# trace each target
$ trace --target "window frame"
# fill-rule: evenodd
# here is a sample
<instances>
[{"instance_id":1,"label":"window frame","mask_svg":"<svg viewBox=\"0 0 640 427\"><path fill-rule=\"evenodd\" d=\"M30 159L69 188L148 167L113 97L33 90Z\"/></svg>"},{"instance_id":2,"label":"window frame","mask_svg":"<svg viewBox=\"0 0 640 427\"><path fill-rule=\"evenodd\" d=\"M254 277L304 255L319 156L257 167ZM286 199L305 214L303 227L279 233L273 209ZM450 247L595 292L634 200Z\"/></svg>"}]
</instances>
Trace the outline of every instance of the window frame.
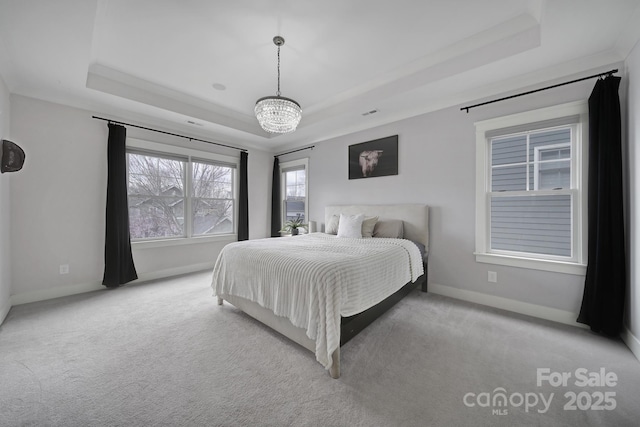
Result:
<instances>
[{"instance_id":1,"label":"window frame","mask_svg":"<svg viewBox=\"0 0 640 427\"><path fill-rule=\"evenodd\" d=\"M584 275L586 271L587 237L587 177L588 129L588 107L586 101L579 101L477 122L476 123L476 222L475 252L476 262L579 275ZM527 131L531 132L560 126L551 124L545 127L536 127L537 123L548 122L573 116L579 116L572 130L572 145L571 168L575 171L572 175L571 189L561 191L567 194L572 193L572 258L495 250L490 249L491 195L491 139L495 137L486 135L497 130L512 128L521 128L520 134ZM547 192L553 195L562 194L555 190L535 190L527 193L543 195ZM510 192L514 197L523 192Z\"/></svg>"},{"instance_id":2,"label":"window frame","mask_svg":"<svg viewBox=\"0 0 640 427\"><path fill-rule=\"evenodd\" d=\"M281 198L280 202L281 204L280 227L282 228L286 220L286 175L287 169L297 168L301 166L305 171L305 198L304 202L305 206L305 219L307 224L309 221L309 207L308 203L309 199L309 157L299 159L280 163L279 165L280 171Z\"/></svg>"},{"instance_id":3,"label":"window frame","mask_svg":"<svg viewBox=\"0 0 640 427\"><path fill-rule=\"evenodd\" d=\"M214 236L233 234L237 234L237 230L238 208L237 204L238 200L238 186L239 182L238 171L238 165L212 159L208 159L197 156L190 156L187 170L189 193L188 202L190 227L188 231L191 234L187 237L196 238ZM193 207L193 203L194 199L207 200L231 200L233 204L233 229L232 233L202 234L194 234L193 226L192 222L195 214ZM232 169L231 178L232 198L196 197L193 193L194 188L193 177L193 167L194 163L208 165L228 167Z\"/></svg>"},{"instance_id":4,"label":"window frame","mask_svg":"<svg viewBox=\"0 0 640 427\"><path fill-rule=\"evenodd\" d=\"M566 143L560 143L534 147L534 186L533 184L534 191L543 191L539 189L539 182L540 164L555 163L559 163L562 161L570 160L571 164L574 156L569 159L540 160L540 152L544 150L560 150L568 147L574 151L576 144L573 144L573 139L577 137L574 133L575 129L572 125L572 142ZM571 182L571 187L573 187L575 183ZM571 173L571 177L575 176ZM573 167L573 163L571 166Z\"/></svg>"},{"instance_id":5,"label":"window frame","mask_svg":"<svg viewBox=\"0 0 640 427\"><path fill-rule=\"evenodd\" d=\"M234 157L178 146L127 137L126 144L126 153L132 152L138 154L163 157L177 159L181 158L186 161L183 197L185 205L184 220L184 236L131 239L132 248L146 248L224 241L237 241L238 211L238 179L239 159ZM233 216L234 226L232 233L223 233L211 235L193 235L192 224L192 210L193 174L192 162L207 163L221 165L227 165L233 169ZM129 181L129 172L127 163L127 186Z\"/></svg>"}]
</instances>

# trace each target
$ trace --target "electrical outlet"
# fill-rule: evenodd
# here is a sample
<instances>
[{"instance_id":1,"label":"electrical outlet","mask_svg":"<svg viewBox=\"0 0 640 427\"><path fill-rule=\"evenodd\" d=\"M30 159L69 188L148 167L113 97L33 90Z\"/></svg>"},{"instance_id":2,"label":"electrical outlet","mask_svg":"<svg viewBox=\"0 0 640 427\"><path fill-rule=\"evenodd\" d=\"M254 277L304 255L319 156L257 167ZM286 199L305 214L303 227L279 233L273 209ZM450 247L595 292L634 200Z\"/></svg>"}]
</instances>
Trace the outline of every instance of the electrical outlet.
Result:
<instances>
[{"instance_id":1,"label":"electrical outlet","mask_svg":"<svg viewBox=\"0 0 640 427\"><path fill-rule=\"evenodd\" d=\"M61 275L68 274L69 272L69 265L67 264L63 264L59 266L59 272Z\"/></svg>"},{"instance_id":2,"label":"electrical outlet","mask_svg":"<svg viewBox=\"0 0 640 427\"><path fill-rule=\"evenodd\" d=\"M488 282L495 283L497 283L497 272L493 271L488 271Z\"/></svg>"}]
</instances>

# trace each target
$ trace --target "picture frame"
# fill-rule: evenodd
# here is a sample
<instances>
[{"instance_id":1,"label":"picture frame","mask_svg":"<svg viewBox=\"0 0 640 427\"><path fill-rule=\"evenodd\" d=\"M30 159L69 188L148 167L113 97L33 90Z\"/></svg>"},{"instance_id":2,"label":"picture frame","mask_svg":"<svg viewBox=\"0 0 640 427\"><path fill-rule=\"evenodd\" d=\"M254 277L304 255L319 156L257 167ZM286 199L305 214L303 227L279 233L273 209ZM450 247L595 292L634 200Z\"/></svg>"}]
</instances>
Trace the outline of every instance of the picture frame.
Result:
<instances>
[{"instance_id":1,"label":"picture frame","mask_svg":"<svg viewBox=\"0 0 640 427\"><path fill-rule=\"evenodd\" d=\"M349 179L357 179L377 177L394 175L398 175L398 135L391 136L351 145L348 147Z\"/></svg>"}]
</instances>

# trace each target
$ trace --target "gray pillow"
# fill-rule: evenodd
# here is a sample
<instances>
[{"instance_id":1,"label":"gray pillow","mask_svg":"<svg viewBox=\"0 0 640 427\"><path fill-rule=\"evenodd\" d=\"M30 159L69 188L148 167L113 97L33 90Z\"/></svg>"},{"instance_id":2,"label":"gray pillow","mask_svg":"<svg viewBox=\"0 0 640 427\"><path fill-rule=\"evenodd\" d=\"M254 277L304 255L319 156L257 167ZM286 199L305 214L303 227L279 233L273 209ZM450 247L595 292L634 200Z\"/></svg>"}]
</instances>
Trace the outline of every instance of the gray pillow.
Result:
<instances>
[{"instance_id":1,"label":"gray pillow","mask_svg":"<svg viewBox=\"0 0 640 427\"><path fill-rule=\"evenodd\" d=\"M362 225L361 233L363 238L369 238L373 237L373 232L375 225L378 221L378 217L376 216L374 217L366 217L363 222Z\"/></svg>"},{"instance_id":2,"label":"gray pillow","mask_svg":"<svg viewBox=\"0 0 640 427\"><path fill-rule=\"evenodd\" d=\"M394 220L390 219L388 220L379 220L375 225L373 232L373 237L384 238L403 238L403 220Z\"/></svg>"}]
</instances>

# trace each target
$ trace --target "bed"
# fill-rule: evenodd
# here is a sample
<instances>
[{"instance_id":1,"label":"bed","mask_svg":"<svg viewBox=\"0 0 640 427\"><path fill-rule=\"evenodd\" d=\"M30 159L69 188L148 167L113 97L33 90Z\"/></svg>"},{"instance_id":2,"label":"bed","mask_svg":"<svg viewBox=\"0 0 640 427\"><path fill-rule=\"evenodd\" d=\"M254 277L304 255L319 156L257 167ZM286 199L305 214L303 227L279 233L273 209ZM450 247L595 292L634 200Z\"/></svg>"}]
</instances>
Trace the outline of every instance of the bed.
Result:
<instances>
[{"instance_id":1,"label":"bed","mask_svg":"<svg viewBox=\"0 0 640 427\"><path fill-rule=\"evenodd\" d=\"M220 305L225 301L316 354L316 358L329 372L332 378L340 377L340 347L417 286L426 291L426 277L429 242L428 222L429 206L417 204L395 205L354 205L328 206L325 210L325 232L273 239L259 239L233 243L225 246L218 257L213 272L212 287ZM345 238L328 233L336 224L336 218L345 218L362 213L370 224L375 223L375 238ZM400 223L403 239L387 237L388 225Z\"/></svg>"}]
</instances>

